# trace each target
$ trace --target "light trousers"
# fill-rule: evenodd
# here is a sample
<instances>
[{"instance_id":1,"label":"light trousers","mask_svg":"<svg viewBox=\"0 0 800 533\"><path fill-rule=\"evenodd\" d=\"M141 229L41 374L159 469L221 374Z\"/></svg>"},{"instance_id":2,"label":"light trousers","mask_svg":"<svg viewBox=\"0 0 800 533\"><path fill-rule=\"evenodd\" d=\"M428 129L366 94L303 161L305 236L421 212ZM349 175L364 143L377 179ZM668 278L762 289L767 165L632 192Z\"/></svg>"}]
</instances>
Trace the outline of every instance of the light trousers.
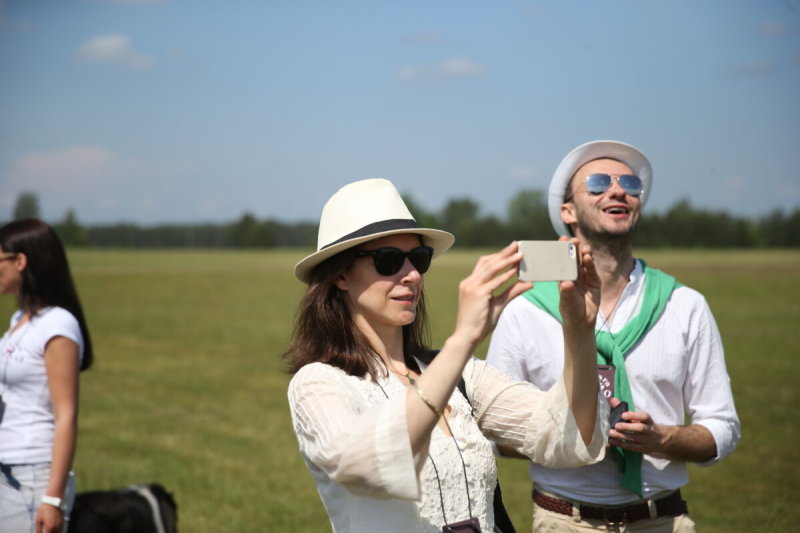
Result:
<instances>
[{"instance_id":1,"label":"light trousers","mask_svg":"<svg viewBox=\"0 0 800 533\"><path fill-rule=\"evenodd\" d=\"M688 515L682 515L675 517L666 516L650 520L641 520L628 524L607 524L599 520L588 520L578 519L562 514L543 509L534 503L533 516L533 533L573 533L600 532L627 533L695 533L695 524Z\"/></svg>"},{"instance_id":2,"label":"light trousers","mask_svg":"<svg viewBox=\"0 0 800 533\"><path fill-rule=\"evenodd\" d=\"M50 473L50 463L26 465L3 465L0 469L0 533L33 533L36 514L41 503L41 499L47 489ZM67 531L68 519L74 500L74 476L70 475L66 492L66 496L68 508L64 513L64 525L63 532Z\"/></svg>"}]
</instances>

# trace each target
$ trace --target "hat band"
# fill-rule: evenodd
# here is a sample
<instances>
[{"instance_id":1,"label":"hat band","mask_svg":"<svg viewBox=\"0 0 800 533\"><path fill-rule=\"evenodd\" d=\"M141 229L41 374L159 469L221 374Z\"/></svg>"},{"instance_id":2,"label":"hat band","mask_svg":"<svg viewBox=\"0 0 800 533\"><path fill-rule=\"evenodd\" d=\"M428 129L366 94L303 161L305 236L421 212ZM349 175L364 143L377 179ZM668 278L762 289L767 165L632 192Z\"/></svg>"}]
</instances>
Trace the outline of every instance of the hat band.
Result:
<instances>
[{"instance_id":1,"label":"hat band","mask_svg":"<svg viewBox=\"0 0 800 533\"><path fill-rule=\"evenodd\" d=\"M418 229L419 227L414 219L390 219L369 224L326 245L321 247L319 251L323 250L329 247L345 241L365 236L391 231L405 229Z\"/></svg>"}]
</instances>

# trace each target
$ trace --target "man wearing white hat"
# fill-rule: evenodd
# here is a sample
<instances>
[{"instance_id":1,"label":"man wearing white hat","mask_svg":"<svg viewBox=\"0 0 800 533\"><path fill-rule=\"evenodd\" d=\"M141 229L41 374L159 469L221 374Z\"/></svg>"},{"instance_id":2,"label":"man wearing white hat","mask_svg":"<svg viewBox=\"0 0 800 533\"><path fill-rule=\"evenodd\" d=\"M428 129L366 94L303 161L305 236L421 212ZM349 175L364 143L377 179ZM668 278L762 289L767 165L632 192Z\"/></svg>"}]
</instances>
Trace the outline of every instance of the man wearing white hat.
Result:
<instances>
[{"instance_id":1,"label":"man wearing white hat","mask_svg":"<svg viewBox=\"0 0 800 533\"><path fill-rule=\"evenodd\" d=\"M605 394L628 403L621 422L611 427L609 440L612 450L601 463L578 468L554 469L531 464L529 472L534 482L534 531L606 531L611 524L615 531L684 532L695 531L679 489L688 482L687 462L711 466L734 450L741 432L724 359L722 343L712 314L703 296L633 256L632 237L654 184L649 160L635 147L616 141L593 141L575 148L560 162L550 183L548 205L551 222L558 235L574 236L591 245L601 282L601 308L597 319L598 375ZM487 361L510 376L547 389L561 371L561 362L548 356L563 346L557 296L551 283L541 282L508 305L502 314L491 341Z\"/></svg>"}]
</instances>

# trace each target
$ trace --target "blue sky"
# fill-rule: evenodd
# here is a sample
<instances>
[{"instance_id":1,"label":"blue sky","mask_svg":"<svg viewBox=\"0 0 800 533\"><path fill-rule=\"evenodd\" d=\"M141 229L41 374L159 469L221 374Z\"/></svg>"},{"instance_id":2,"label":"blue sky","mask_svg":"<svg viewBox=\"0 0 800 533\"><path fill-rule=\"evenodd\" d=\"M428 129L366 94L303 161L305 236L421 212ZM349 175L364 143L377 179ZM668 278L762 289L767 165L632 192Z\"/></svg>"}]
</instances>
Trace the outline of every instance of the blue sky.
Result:
<instances>
[{"instance_id":1,"label":"blue sky","mask_svg":"<svg viewBox=\"0 0 800 533\"><path fill-rule=\"evenodd\" d=\"M472 198L487 213L502 214L511 198L522 189L545 189L558 162L574 146L593 139L618 139L636 145L650 157L656 179L648 210L662 211L685 197L694 205L751 217L800 207L800 180L795 159L800 149L800 0L692 0L402 1L10 0L0 0L0 219L8 219L20 190L37 192L44 218L57 222L72 207L82 223L231 221L245 213L287 221L316 220L325 200L345 182L385 176L427 209L440 210L450 198Z\"/></svg>"}]
</instances>

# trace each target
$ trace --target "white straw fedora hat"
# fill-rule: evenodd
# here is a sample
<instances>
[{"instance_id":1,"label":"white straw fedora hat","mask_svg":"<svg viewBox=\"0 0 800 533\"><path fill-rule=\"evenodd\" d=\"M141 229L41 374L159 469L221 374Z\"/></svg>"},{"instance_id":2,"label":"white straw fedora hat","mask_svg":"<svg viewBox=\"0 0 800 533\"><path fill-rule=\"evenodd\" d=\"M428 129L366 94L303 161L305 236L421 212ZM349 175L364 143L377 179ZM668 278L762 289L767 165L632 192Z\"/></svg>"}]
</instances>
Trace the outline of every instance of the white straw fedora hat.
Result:
<instances>
[{"instance_id":1,"label":"white straw fedora hat","mask_svg":"<svg viewBox=\"0 0 800 533\"><path fill-rule=\"evenodd\" d=\"M306 257L296 264L294 271L296 278L308 284L313 268L326 259L342 251L368 241L387 235L407 233L419 234L424 237L424 244L433 248L435 257L443 253L453 245L455 238L450 232L419 227L393 184L385 179L368 179L347 184L336 192L326 203L321 214L318 234L317 251Z\"/></svg>"},{"instance_id":2,"label":"white straw fedora hat","mask_svg":"<svg viewBox=\"0 0 800 533\"><path fill-rule=\"evenodd\" d=\"M607 158L618 160L630 167L635 174L642 180L643 190L640 196L641 207L644 207L652 190L652 171L651 166L646 156L636 148L628 144L611 140L599 140L589 142L574 149L564 157L558 166L551 180L548 195L548 210L552 226L559 235L566 236L572 236L570 229L561 219L561 208L567 188L572 178L579 168L585 164L596 159Z\"/></svg>"}]
</instances>

